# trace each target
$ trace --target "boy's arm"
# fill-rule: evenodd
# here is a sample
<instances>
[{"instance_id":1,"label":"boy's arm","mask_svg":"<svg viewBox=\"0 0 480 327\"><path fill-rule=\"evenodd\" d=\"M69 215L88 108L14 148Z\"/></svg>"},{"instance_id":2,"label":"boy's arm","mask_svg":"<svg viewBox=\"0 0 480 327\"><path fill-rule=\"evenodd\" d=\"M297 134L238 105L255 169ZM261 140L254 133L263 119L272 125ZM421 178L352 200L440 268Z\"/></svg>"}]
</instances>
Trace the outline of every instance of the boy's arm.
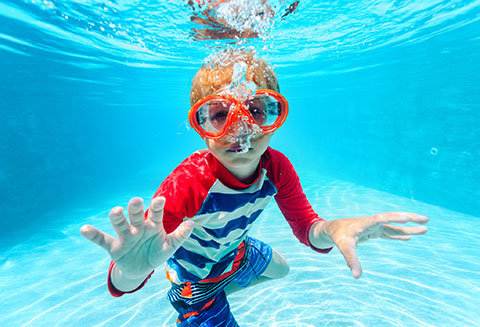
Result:
<instances>
[{"instance_id":1,"label":"boy's arm","mask_svg":"<svg viewBox=\"0 0 480 327\"><path fill-rule=\"evenodd\" d=\"M309 239L312 246L321 248L336 245L341 252L345 259L347 264L351 271L354 278L359 278L362 273L362 269L356 253L356 248L358 243L375 238L382 238L398 240L409 240L412 235L418 235L425 234L428 229L424 226L404 227L391 225L388 223L405 223L412 222L420 224L424 224L428 222L428 218L423 216L412 213L400 212L390 212L370 216L354 218L347 218L325 221L319 221L313 224L309 232Z\"/></svg>"},{"instance_id":2,"label":"boy's arm","mask_svg":"<svg viewBox=\"0 0 480 327\"><path fill-rule=\"evenodd\" d=\"M372 216L353 218L347 218L325 221L314 212L301 187L299 179L292 165L284 155L277 151L269 148L266 153L266 159L270 169L269 177L276 185L278 192L275 198L279 207L297 238L303 243L311 247L318 252L326 253L330 251L334 245L341 251L355 278L359 278L362 272L356 253L356 247L359 242L378 237L390 239L407 240L413 235L425 234L427 230L426 226L404 227L390 225L390 223L405 223L412 222L420 224L428 223L428 218L414 213L396 212L383 213Z\"/></svg>"},{"instance_id":3,"label":"boy's arm","mask_svg":"<svg viewBox=\"0 0 480 327\"><path fill-rule=\"evenodd\" d=\"M315 223L324 221L315 212L311 206L304 193L300 183L299 178L293 166L285 155L278 151L271 148L268 148L264 155L262 164L267 170L267 176L274 184L277 189L277 193L275 199L279 208L292 229L294 234L300 242L310 247L314 250L321 253L327 253L332 249L333 244L329 242L325 242L313 244L310 240L309 233Z\"/></svg>"}]
</instances>

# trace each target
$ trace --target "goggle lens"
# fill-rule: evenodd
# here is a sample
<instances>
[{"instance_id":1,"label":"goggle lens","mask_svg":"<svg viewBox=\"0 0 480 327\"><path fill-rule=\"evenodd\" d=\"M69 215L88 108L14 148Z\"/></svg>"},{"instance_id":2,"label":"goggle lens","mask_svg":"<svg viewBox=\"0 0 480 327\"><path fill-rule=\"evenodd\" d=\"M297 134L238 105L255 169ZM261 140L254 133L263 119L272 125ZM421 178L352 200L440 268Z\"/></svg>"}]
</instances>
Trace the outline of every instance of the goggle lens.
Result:
<instances>
[{"instance_id":1,"label":"goggle lens","mask_svg":"<svg viewBox=\"0 0 480 327\"><path fill-rule=\"evenodd\" d=\"M272 96L267 94L257 95L251 99L245 102L245 106L249 111L255 121L259 126L264 127L268 127L274 124L280 116L282 112L282 107L280 103Z\"/></svg>"},{"instance_id":2,"label":"goggle lens","mask_svg":"<svg viewBox=\"0 0 480 327\"><path fill-rule=\"evenodd\" d=\"M206 102L199 107L196 114L196 118L198 123L205 131L213 133L217 133L223 130L227 121L228 115L231 108L233 109L234 104L227 100L223 99L214 99Z\"/></svg>"}]
</instances>

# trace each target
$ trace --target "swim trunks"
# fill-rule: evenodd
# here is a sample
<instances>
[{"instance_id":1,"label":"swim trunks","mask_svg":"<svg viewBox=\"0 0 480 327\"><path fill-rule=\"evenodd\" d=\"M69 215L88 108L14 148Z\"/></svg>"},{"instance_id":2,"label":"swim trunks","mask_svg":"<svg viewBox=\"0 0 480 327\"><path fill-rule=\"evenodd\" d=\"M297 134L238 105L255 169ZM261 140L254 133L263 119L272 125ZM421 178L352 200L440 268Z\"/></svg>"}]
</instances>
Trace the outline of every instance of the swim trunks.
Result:
<instances>
[{"instance_id":1,"label":"swim trunks","mask_svg":"<svg viewBox=\"0 0 480 327\"><path fill-rule=\"evenodd\" d=\"M230 310L224 289L229 283L233 282L242 287L247 287L254 279L259 277L267 268L272 258L272 248L267 244L251 237L247 237L240 246L244 248L244 255L241 261L240 267L232 274L217 282L205 283L201 282L193 283L186 282L179 285L172 283L172 287L168 293L168 297L170 301L179 314L177 321L177 327L191 326L212 327L233 327L238 326Z\"/></svg>"}]
</instances>

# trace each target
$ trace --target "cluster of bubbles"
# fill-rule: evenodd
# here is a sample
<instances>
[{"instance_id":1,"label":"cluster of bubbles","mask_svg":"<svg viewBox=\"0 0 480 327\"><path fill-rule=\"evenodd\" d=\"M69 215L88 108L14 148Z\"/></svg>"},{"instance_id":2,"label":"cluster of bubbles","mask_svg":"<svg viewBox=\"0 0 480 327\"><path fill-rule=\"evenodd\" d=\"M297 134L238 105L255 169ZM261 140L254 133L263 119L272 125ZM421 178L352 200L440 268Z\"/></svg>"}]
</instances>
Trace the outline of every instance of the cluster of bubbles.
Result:
<instances>
[{"instance_id":1,"label":"cluster of bubbles","mask_svg":"<svg viewBox=\"0 0 480 327\"><path fill-rule=\"evenodd\" d=\"M233 0L221 4L216 11L216 17L218 21L223 21L226 26L230 26L235 29L242 32L247 31L251 31L251 33L261 36L265 35L272 25L272 19L274 16L274 11L270 6L257 0L247 1L237 0Z\"/></svg>"},{"instance_id":2,"label":"cluster of bubbles","mask_svg":"<svg viewBox=\"0 0 480 327\"><path fill-rule=\"evenodd\" d=\"M254 94L256 90L256 83L247 80L246 75L248 67L245 62L235 62L233 68L232 80L229 87L229 91L234 97L240 101L244 101L250 96ZM235 133L229 135L229 143L238 143L240 147L239 153L245 153L249 151L251 145L250 140L260 133L260 127L256 124L251 125L246 122L246 117L240 117L245 122L236 125L239 130Z\"/></svg>"},{"instance_id":3,"label":"cluster of bubbles","mask_svg":"<svg viewBox=\"0 0 480 327\"><path fill-rule=\"evenodd\" d=\"M194 30L194 38L198 40L221 39L227 39L237 43L242 43L249 39L259 38L265 40L270 30L273 28L276 14L275 9L276 5L265 0L230 0L228 1L202 1L196 5L192 6L194 15L192 20L203 27Z\"/></svg>"},{"instance_id":4,"label":"cluster of bubbles","mask_svg":"<svg viewBox=\"0 0 480 327\"><path fill-rule=\"evenodd\" d=\"M234 62L235 62L239 59L243 59L243 61L249 61L249 58L247 57L247 53L253 56L253 62L257 61L258 57L255 47L251 46L247 46L243 44L237 44L235 45L227 45L224 47L218 47L214 52L209 54L203 61L204 66L209 69L215 69L216 67L229 66Z\"/></svg>"},{"instance_id":5,"label":"cluster of bubbles","mask_svg":"<svg viewBox=\"0 0 480 327\"><path fill-rule=\"evenodd\" d=\"M188 55L196 58L203 57L207 53L228 47L254 46L257 50L268 50L274 47L269 45L274 39L271 35L273 28L285 15L286 10L295 11L298 1L286 0L186 0L175 2L160 2L153 0L97 1L75 0L64 1L54 0L21 0L22 6L29 17L16 15L18 20L24 18L25 23L32 25L32 18L37 19L50 35L54 31L65 31L54 35L70 42L77 42L75 46L64 46L79 52L93 48L106 52L104 58L127 64L155 63L164 60L192 62L192 58L186 58L185 53L180 50L189 47L195 50ZM45 49L52 49L51 45L45 44Z\"/></svg>"},{"instance_id":6,"label":"cluster of bubbles","mask_svg":"<svg viewBox=\"0 0 480 327\"><path fill-rule=\"evenodd\" d=\"M239 101L245 101L250 96L254 95L257 89L257 85L252 81L247 79L248 66L246 62L249 59L246 57L247 53L256 57L255 50L251 48L249 52L236 50L231 47L223 51L215 52L205 59L205 66L211 69L217 73L221 71L220 67L230 66L233 62L231 81L227 87L219 91L224 92L232 96ZM226 136L226 141L230 143L238 145L237 153L245 153L249 151L251 146L251 139L260 134L261 130L258 125L249 123L247 117L240 115L238 120L234 127L235 131L229 131ZM216 78L219 78L217 74Z\"/></svg>"},{"instance_id":7,"label":"cluster of bubbles","mask_svg":"<svg viewBox=\"0 0 480 327\"><path fill-rule=\"evenodd\" d=\"M256 85L253 81L248 81L246 77L248 67L245 62L236 62L233 67L232 81L229 87L230 92L233 96L240 101L244 101L251 95L255 93L256 89Z\"/></svg>"}]
</instances>

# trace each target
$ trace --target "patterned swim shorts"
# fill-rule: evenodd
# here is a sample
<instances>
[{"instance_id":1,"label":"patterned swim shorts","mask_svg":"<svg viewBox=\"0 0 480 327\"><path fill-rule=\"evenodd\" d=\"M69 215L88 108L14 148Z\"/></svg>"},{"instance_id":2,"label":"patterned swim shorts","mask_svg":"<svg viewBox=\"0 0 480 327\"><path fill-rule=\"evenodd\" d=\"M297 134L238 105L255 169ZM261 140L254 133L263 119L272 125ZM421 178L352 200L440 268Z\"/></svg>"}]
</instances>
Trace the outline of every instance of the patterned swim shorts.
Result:
<instances>
[{"instance_id":1,"label":"patterned swim shorts","mask_svg":"<svg viewBox=\"0 0 480 327\"><path fill-rule=\"evenodd\" d=\"M267 268L272 258L272 248L267 244L251 237L247 237L244 241L245 251L240 267L234 273L223 279L217 282L208 282L184 283L180 285L173 284L168 294L169 300L179 314L177 321L177 326L181 327L188 326L211 327L233 327L238 326L230 310L224 289L229 283L233 282L242 287L247 287L254 279L259 277ZM188 296L185 294L188 287Z\"/></svg>"}]
</instances>

